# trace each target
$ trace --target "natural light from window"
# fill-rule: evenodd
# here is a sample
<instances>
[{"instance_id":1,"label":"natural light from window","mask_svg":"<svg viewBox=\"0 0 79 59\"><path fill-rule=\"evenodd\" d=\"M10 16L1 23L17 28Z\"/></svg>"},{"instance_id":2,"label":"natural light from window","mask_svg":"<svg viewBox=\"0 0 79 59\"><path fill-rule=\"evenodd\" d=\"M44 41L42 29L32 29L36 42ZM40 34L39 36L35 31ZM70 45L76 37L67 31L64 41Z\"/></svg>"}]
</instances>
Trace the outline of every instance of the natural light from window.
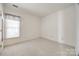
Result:
<instances>
[{"instance_id":1,"label":"natural light from window","mask_svg":"<svg viewBox=\"0 0 79 59\"><path fill-rule=\"evenodd\" d=\"M6 38L7 38L19 37L20 32L19 34L20 31L19 28L20 30L20 21L18 20L11 20L7 19L6 22Z\"/></svg>"}]
</instances>

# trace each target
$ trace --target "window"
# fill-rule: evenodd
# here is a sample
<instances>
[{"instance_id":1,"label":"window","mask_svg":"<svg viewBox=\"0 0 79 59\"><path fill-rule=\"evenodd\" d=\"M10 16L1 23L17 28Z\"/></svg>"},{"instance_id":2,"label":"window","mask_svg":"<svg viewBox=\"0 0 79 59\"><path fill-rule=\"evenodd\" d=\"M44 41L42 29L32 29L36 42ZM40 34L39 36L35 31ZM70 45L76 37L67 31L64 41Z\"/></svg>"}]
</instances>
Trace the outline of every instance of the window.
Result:
<instances>
[{"instance_id":1,"label":"window","mask_svg":"<svg viewBox=\"0 0 79 59\"><path fill-rule=\"evenodd\" d=\"M5 27L6 34L6 38L13 38L21 36L20 35L20 18L16 16L9 15L5 15L6 17L6 29Z\"/></svg>"}]
</instances>

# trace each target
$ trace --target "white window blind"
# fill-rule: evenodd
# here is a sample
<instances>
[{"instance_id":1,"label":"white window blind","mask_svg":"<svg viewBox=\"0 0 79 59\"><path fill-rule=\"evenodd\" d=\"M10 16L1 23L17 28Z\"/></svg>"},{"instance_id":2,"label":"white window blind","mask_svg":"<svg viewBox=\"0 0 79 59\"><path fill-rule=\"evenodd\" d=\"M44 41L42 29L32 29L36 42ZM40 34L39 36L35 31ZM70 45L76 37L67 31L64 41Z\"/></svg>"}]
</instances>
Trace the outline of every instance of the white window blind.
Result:
<instances>
[{"instance_id":1,"label":"white window blind","mask_svg":"<svg viewBox=\"0 0 79 59\"><path fill-rule=\"evenodd\" d=\"M19 37L20 35L20 18L16 16L9 15L5 15L6 17L6 29L5 27L6 31L6 38L10 38Z\"/></svg>"}]
</instances>

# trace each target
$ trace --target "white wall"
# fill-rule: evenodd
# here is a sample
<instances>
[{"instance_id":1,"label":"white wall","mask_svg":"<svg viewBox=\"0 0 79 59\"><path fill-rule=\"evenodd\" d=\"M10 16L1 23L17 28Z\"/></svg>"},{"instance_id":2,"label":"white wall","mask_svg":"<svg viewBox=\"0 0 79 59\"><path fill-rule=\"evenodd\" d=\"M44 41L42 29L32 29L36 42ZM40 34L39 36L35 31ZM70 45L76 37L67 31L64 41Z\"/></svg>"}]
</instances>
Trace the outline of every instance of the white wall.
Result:
<instances>
[{"instance_id":1,"label":"white wall","mask_svg":"<svg viewBox=\"0 0 79 59\"><path fill-rule=\"evenodd\" d=\"M76 31L76 35L75 33L76 37L76 55L79 55L79 4L75 4L75 9L76 15L75 13L76 17L75 20L76 18L76 25L75 23L76 27L75 25Z\"/></svg>"},{"instance_id":2,"label":"white wall","mask_svg":"<svg viewBox=\"0 0 79 59\"><path fill-rule=\"evenodd\" d=\"M57 13L53 13L53 14L47 16L43 18L42 18L41 22L42 21L41 25L42 27L41 32L41 36L45 38L46 38L57 41Z\"/></svg>"},{"instance_id":3,"label":"white wall","mask_svg":"<svg viewBox=\"0 0 79 59\"><path fill-rule=\"evenodd\" d=\"M72 6L64 9L51 14L52 15L45 16L47 17L42 18L42 26L41 24L42 28L41 31L42 35L41 33L42 37L50 39L55 41L69 45L74 46L75 44L75 38L74 40L75 36L74 37L75 33L74 26L75 28L74 23L74 19L75 21L74 17L75 19L74 12L74 6Z\"/></svg>"},{"instance_id":4,"label":"white wall","mask_svg":"<svg viewBox=\"0 0 79 59\"><path fill-rule=\"evenodd\" d=\"M23 11L23 10L17 8L13 8L13 7L5 7L5 13L10 13L10 14L16 15L21 17L21 37L20 38L15 38L13 41L11 40L11 41L10 40L8 41L9 43L15 42L16 41L19 41L15 39L20 39L20 40L30 40L30 39L34 39L40 37L40 18L36 16L32 15L28 13ZM7 40L6 43L7 43ZM10 42L9 41L10 41Z\"/></svg>"},{"instance_id":5,"label":"white wall","mask_svg":"<svg viewBox=\"0 0 79 59\"><path fill-rule=\"evenodd\" d=\"M64 27L63 25L64 31L64 38L63 36L64 40L64 43L70 45L75 46L75 40L76 42L75 37L75 7L73 6L64 10L64 17L63 15L64 19L64 25L63 23Z\"/></svg>"}]
</instances>

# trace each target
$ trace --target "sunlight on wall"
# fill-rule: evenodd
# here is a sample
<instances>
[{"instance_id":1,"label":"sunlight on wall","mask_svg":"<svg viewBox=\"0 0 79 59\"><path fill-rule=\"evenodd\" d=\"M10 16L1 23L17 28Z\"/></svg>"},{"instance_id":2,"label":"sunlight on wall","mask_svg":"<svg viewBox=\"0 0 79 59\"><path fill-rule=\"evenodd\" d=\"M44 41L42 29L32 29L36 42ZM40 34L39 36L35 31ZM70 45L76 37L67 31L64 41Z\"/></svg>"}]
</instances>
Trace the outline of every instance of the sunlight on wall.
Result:
<instances>
[{"instance_id":1,"label":"sunlight on wall","mask_svg":"<svg viewBox=\"0 0 79 59\"><path fill-rule=\"evenodd\" d=\"M61 43L63 43L63 11L59 11L58 14L58 41Z\"/></svg>"}]
</instances>

